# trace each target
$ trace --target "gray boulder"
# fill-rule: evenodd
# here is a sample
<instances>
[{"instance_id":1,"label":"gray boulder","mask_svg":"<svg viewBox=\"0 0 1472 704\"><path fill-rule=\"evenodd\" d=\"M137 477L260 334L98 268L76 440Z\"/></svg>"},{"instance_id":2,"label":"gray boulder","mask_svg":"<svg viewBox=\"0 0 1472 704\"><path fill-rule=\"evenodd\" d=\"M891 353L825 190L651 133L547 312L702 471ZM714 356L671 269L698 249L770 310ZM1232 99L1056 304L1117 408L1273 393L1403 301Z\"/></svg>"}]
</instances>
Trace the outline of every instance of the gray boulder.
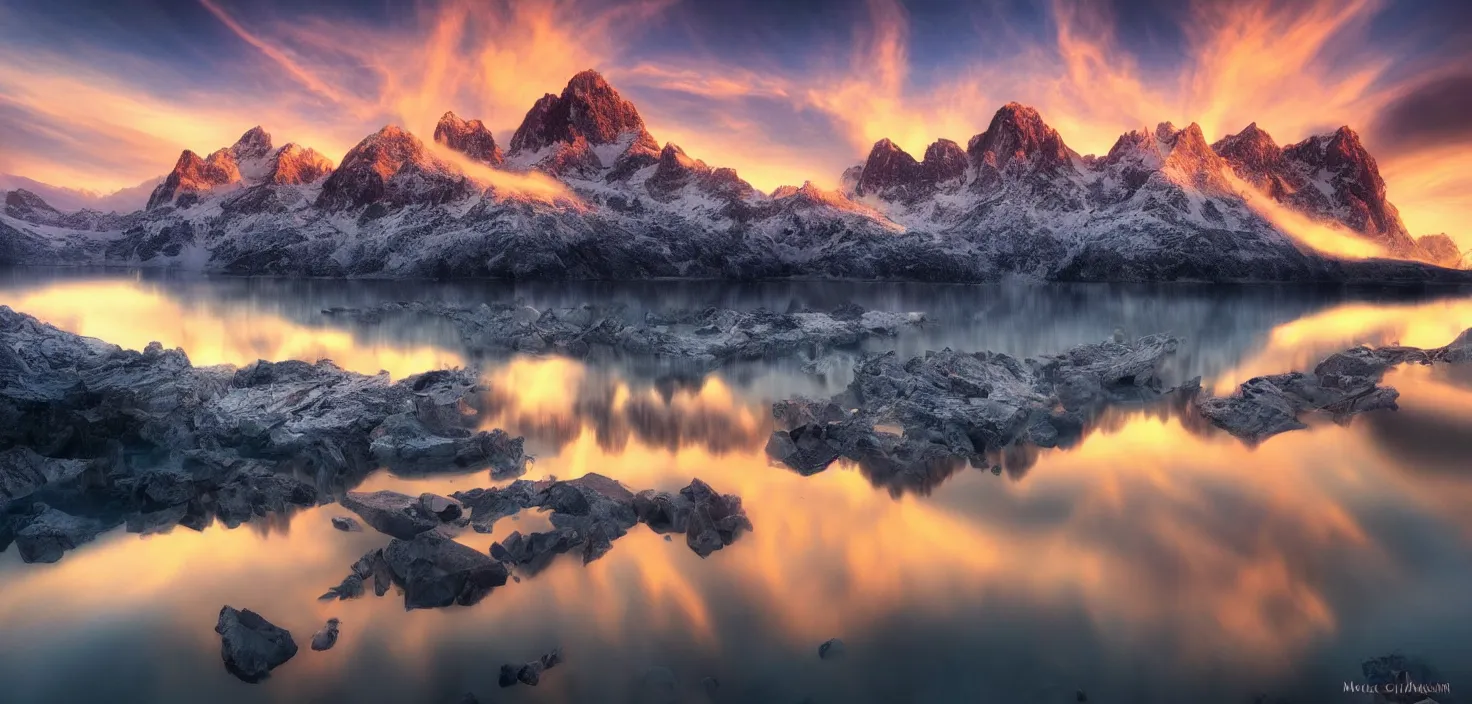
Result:
<instances>
[{"instance_id":1,"label":"gray boulder","mask_svg":"<svg viewBox=\"0 0 1472 704\"><path fill-rule=\"evenodd\" d=\"M394 538L383 551L383 557L392 573L394 582L403 588L406 609L445 607L454 604L468 606L478 602L494 588L505 584L511 574L506 566L482 553L459 543L437 532L422 532L409 540Z\"/></svg>"},{"instance_id":2,"label":"gray boulder","mask_svg":"<svg viewBox=\"0 0 1472 704\"><path fill-rule=\"evenodd\" d=\"M408 540L423 532L432 530L442 524L438 517L422 510L420 499L396 492L384 490L373 492L348 492L341 500L341 505L359 516L368 525L381 532L396 538Z\"/></svg>"},{"instance_id":3,"label":"gray boulder","mask_svg":"<svg viewBox=\"0 0 1472 704\"><path fill-rule=\"evenodd\" d=\"M338 640L340 623L339 619L335 618L329 618L324 627L313 635L311 642L311 649L315 651L323 651L332 648Z\"/></svg>"},{"instance_id":4,"label":"gray boulder","mask_svg":"<svg viewBox=\"0 0 1472 704\"><path fill-rule=\"evenodd\" d=\"M276 626L249 609L237 610L227 605L220 610L215 631L221 635L222 643L221 652L226 669L242 680L251 683L259 682L269 676L270 671L294 657L298 648L289 632Z\"/></svg>"},{"instance_id":5,"label":"gray boulder","mask_svg":"<svg viewBox=\"0 0 1472 704\"><path fill-rule=\"evenodd\" d=\"M24 525L14 532L14 541L24 563L53 563L59 561L64 553L94 539L104 527L100 522L90 518L71 515L38 502L31 508L34 512L30 517L21 519ZM21 517L12 517L13 522Z\"/></svg>"}]
</instances>

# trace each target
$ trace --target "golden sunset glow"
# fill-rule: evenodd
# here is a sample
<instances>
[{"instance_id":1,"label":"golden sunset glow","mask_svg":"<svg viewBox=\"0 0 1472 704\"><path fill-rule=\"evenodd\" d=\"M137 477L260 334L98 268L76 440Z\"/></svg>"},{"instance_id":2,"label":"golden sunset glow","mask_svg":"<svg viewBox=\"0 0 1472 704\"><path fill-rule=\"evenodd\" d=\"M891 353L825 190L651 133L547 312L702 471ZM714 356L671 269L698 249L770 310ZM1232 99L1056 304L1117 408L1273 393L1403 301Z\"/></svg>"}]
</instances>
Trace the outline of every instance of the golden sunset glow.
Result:
<instances>
[{"instance_id":1,"label":"golden sunset glow","mask_svg":"<svg viewBox=\"0 0 1472 704\"><path fill-rule=\"evenodd\" d=\"M1463 143L1389 149L1373 131L1389 105L1466 64L1464 58L1426 70L1406 70L1398 44L1365 40L1369 25L1390 10L1379 0L1220 3L1197 0L1181 10L1182 59L1165 65L1144 60L1122 36L1122 20L1097 3L1055 0L1047 7L1049 31L1042 36L1002 31L995 18L976 19L977 32L990 31L978 46L996 46L996 56L957 55L936 68L921 63L912 11L898 0L872 0L854 7L846 42L794 63L767 56L639 54L639 36L666 21L680 3L658 0L606 4L579 0L537 0L513 3L446 0L417 5L406 21L387 26L346 18L309 15L280 19L216 0L200 0L200 9L245 47L241 58L269 91L269 101L236 90L159 93L135 83L140 74L110 73L106 62L80 54L45 57L0 49L0 80L9 101L39 116L55 135L88 135L84 160L25 148L0 149L0 169L56 184L107 191L165 173L183 147L203 154L226 145L252 124L262 124L282 142L296 140L338 160L352 144L384 124L397 123L426 139L444 110L486 121L503 145L534 101L586 67L599 69L639 106L657 140L675 142L713 166L731 166L761 191L808 181L829 188L881 138L889 138L918 157L937 137L961 142L984 130L994 111L1009 100L1032 106L1081 154L1106 152L1121 133L1162 122L1198 123L1213 142L1255 121L1283 145L1348 124L1364 135L1412 235L1446 232L1468 249L1472 235L1465 227L1472 184L1472 151ZM545 180L488 173L480 177L504 191L541 199L563 199L567 195ZM795 122L816 119L830 123L818 141L793 132ZM1346 256L1370 256L1304 237L1311 246Z\"/></svg>"},{"instance_id":2,"label":"golden sunset glow","mask_svg":"<svg viewBox=\"0 0 1472 704\"><path fill-rule=\"evenodd\" d=\"M459 353L430 346L404 346L359 339L347 331L308 326L279 317L254 313L247 306L217 308L192 305L160 293L145 284L109 281L60 283L37 290L14 293L0 289L0 302L66 331L103 340L130 349L141 350L154 340L169 348L184 348L194 366L225 364L241 366L260 360L275 361L297 359L312 362L328 358L343 369L369 375L385 370L395 379L429 370L463 366Z\"/></svg>"}]
</instances>

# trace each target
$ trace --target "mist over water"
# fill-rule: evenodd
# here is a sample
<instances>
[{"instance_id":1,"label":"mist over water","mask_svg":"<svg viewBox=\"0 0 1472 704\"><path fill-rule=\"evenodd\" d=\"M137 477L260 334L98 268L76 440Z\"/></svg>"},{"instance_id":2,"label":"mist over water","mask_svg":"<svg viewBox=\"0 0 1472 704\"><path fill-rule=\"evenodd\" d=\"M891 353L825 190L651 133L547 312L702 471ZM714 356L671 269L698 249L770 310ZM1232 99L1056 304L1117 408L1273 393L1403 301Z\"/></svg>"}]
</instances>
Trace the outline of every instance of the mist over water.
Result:
<instances>
[{"instance_id":1,"label":"mist over water","mask_svg":"<svg viewBox=\"0 0 1472 704\"><path fill-rule=\"evenodd\" d=\"M324 308L416 299L466 305L519 299L538 309L587 303L618 307L631 319L669 308L826 309L851 301L876 310L925 311L929 324L862 349L911 356L942 348L1033 356L1111 337L1169 332L1185 340L1163 371L1171 384L1200 376L1205 389L1224 394L1252 376L1309 368L1322 357L1355 344L1441 346L1472 325L1472 291L1243 286L942 286L841 283L432 283L198 278L31 270L0 273L0 303L67 330L139 350L153 340L183 348L195 365L330 358L347 370L404 375L476 363L495 403L483 410L482 426L524 436L536 460L526 479L605 474L634 489L679 490L695 476L741 499L756 529L707 559L638 525L591 565L567 554L470 607L405 612L396 596L318 602L363 552L388 542L384 534L336 532L328 519L348 513L336 503L244 524L142 537L116 529L50 565L22 564L15 549L0 554L0 677L7 702L452 702L469 690L485 701L634 701L645 669L666 666L679 678L681 701L703 702L702 677L718 678L722 702L1071 702L1082 689L1090 702L1149 702L1360 701L1340 691L1365 659L1398 651L1426 659L1455 687L1472 680L1464 636L1472 630L1472 464L1472 374L1444 368L1401 368L1385 381L1401 391L1400 409L1280 435L1252 448L1176 407L1115 407L1072 448L1004 453L999 474L961 465L906 484L843 463L806 478L766 458L772 402L797 395L827 396L845 388L857 351L810 350L805 359L735 364L710 374L610 354L583 360L534 356L478 357L444 324L426 319L366 327L321 314ZM214 618L222 604L255 610L304 641L330 616L342 619L342 638L330 652L301 652L260 685L245 685L222 668ZM373 472L355 489L442 493L494 485L484 471L404 477ZM497 688L499 665L525 662L559 645L566 660L533 687ZM525 511L487 535L466 531L457 539L481 551L511 532L543 529L545 517ZM821 662L816 646L834 636L846 642L845 658Z\"/></svg>"}]
</instances>

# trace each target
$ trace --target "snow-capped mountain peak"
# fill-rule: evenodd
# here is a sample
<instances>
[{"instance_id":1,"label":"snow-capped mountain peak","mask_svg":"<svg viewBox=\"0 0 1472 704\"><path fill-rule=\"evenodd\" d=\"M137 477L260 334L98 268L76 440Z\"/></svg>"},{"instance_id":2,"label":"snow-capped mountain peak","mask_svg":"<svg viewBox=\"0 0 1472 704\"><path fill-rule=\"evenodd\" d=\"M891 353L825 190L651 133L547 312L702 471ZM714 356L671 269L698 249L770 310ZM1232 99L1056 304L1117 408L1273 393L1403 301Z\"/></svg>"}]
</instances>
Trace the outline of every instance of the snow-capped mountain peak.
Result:
<instances>
[{"instance_id":1,"label":"snow-capped mountain peak","mask_svg":"<svg viewBox=\"0 0 1472 704\"><path fill-rule=\"evenodd\" d=\"M440 119L436 126L433 136L434 141L463 154L473 160L492 166L498 166L504 162L504 157L491 132L480 119L463 120L452 111L447 111Z\"/></svg>"}]
</instances>

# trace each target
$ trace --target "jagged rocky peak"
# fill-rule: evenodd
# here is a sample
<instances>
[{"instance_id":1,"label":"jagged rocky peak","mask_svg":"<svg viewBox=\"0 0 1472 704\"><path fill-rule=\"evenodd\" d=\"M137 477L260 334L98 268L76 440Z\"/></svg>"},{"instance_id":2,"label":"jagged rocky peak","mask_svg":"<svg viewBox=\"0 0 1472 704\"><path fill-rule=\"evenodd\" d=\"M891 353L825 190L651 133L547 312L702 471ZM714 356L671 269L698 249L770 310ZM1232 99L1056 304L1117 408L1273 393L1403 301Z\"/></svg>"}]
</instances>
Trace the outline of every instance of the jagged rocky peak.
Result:
<instances>
[{"instance_id":1,"label":"jagged rocky peak","mask_svg":"<svg viewBox=\"0 0 1472 704\"><path fill-rule=\"evenodd\" d=\"M667 196L693 183L701 192L730 199L742 199L754 193L754 189L731 168L712 168L703 161L689 156L677 145L668 142L659 153L654 171L644 183L646 190L657 199Z\"/></svg>"},{"instance_id":2,"label":"jagged rocky peak","mask_svg":"<svg viewBox=\"0 0 1472 704\"><path fill-rule=\"evenodd\" d=\"M884 195L897 189L909 187L919 179L919 163L912 156L890 140L886 138L875 143L865 161L854 190L857 195Z\"/></svg>"},{"instance_id":3,"label":"jagged rocky peak","mask_svg":"<svg viewBox=\"0 0 1472 704\"><path fill-rule=\"evenodd\" d=\"M1408 234L1396 208L1386 199L1386 188L1375 161L1354 131L1345 125L1331 134L1314 136L1282 149L1282 159L1275 175L1283 184L1271 194L1282 203L1313 218L1343 225L1385 248L1389 254L1400 256L1415 256L1416 244ZM1238 160L1232 157L1233 166L1238 167Z\"/></svg>"},{"instance_id":4,"label":"jagged rocky peak","mask_svg":"<svg viewBox=\"0 0 1472 704\"><path fill-rule=\"evenodd\" d=\"M241 178L238 167L230 149L220 149L202 160L194 151L185 149L181 154L174 167L162 183L157 186L151 195L145 209L150 210L178 203L182 197L209 190L213 188L238 182Z\"/></svg>"},{"instance_id":5,"label":"jagged rocky peak","mask_svg":"<svg viewBox=\"0 0 1472 704\"><path fill-rule=\"evenodd\" d=\"M1057 132L1046 124L1035 109L1013 102L1006 105L997 111L986 131L973 137L968 143L967 152L971 162L984 182L1003 172L1032 170L1047 173L1055 173L1071 166L1070 152Z\"/></svg>"},{"instance_id":6,"label":"jagged rocky peak","mask_svg":"<svg viewBox=\"0 0 1472 704\"><path fill-rule=\"evenodd\" d=\"M383 202L395 205L444 203L468 193L468 182L453 168L429 155L420 139L399 126L388 125L363 140L352 148L324 183L316 204L331 209L362 206Z\"/></svg>"},{"instance_id":7,"label":"jagged rocky peak","mask_svg":"<svg viewBox=\"0 0 1472 704\"><path fill-rule=\"evenodd\" d=\"M457 116L453 111L447 111L437 123L433 137L434 141L479 162L492 166L500 166L504 161L504 157L491 132L479 119L466 121Z\"/></svg>"},{"instance_id":8,"label":"jagged rocky peak","mask_svg":"<svg viewBox=\"0 0 1472 704\"><path fill-rule=\"evenodd\" d=\"M852 174L853 185L843 190L861 196L870 195L893 201L914 201L933 194L941 183L964 177L968 162L965 152L953 140L939 139L927 147L923 161L916 161L910 154L888 139L882 139L873 146L864 165ZM845 179L851 178L846 171Z\"/></svg>"},{"instance_id":9,"label":"jagged rocky peak","mask_svg":"<svg viewBox=\"0 0 1472 704\"><path fill-rule=\"evenodd\" d=\"M1431 264L1448 268L1462 268L1463 254L1453 239L1445 233L1420 236L1416 241L1416 245L1418 250L1416 258Z\"/></svg>"},{"instance_id":10,"label":"jagged rocky peak","mask_svg":"<svg viewBox=\"0 0 1472 704\"><path fill-rule=\"evenodd\" d=\"M1188 182L1196 188L1226 193L1233 190L1225 175L1229 166L1208 144L1199 125L1193 122L1185 128L1177 130L1167 122L1157 127L1157 137L1169 131L1169 139L1161 141L1170 146L1162 167L1177 178Z\"/></svg>"},{"instance_id":11,"label":"jagged rocky peak","mask_svg":"<svg viewBox=\"0 0 1472 704\"><path fill-rule=\"evenodd\" d=\"M538 151L560 143L572 144L581 136L591 147L618 144L626 148L634 145L657 152L658 145L648 133L635 105L625 99L596 71L586 70L573 77L560 95L546 94L536 102L512 137L509 151L512 155Z\"/></svg>"},{"instance_id":12,"label":"jagged rocky peak","mask_svg":"<svg viewBox=\"0 0 1472 704\"><path fill-rule=\"evenodd\" d=\"M53 207L37 194L24 189L16 189L5 194L5 211L7 215L25 221L32 221L38 217L52 216L53 217L60 216L60 212Z\"/></svg>"},{"instance_id":13,"label":"jagged rocky peak","mask_svg":"<svg viewBox=\"0 0 1472 704\"><path fill-rule=\"evenodd\" d=\"M271 168L266 178L267 182L279 185L297 185L314 183L330 174L334 166L332 161L312 148L303 147L294 143L289 143L276 152Z\"/></svg>"},{"instance_id":14,"label":"jagged rocky peak","mask_svg":"<svg viewBox=\"0 0 1472 704\"><path fill-rule=\"evenodd\" d=\"M1275 199L1280 199L1290 191L1282 176L1283 164L1283 152L1268 132L1259 128L1254 121L1237 134L1225 137L1212 145L1212 149L1229 164L1237 176Z\"/></svg>"},{"instance_id":15,"label":"jagged rocky peak","mask_svg":"<svg viewBox=\"0 0 1472 704\"><path fill-rule=\"evenodd\" d=\"M263 159L272 153L273 147L271 136L260 126L255 126L243 134L229 149L230 156L238 162L249 160Z\"/></svg>"}]
</instances>

